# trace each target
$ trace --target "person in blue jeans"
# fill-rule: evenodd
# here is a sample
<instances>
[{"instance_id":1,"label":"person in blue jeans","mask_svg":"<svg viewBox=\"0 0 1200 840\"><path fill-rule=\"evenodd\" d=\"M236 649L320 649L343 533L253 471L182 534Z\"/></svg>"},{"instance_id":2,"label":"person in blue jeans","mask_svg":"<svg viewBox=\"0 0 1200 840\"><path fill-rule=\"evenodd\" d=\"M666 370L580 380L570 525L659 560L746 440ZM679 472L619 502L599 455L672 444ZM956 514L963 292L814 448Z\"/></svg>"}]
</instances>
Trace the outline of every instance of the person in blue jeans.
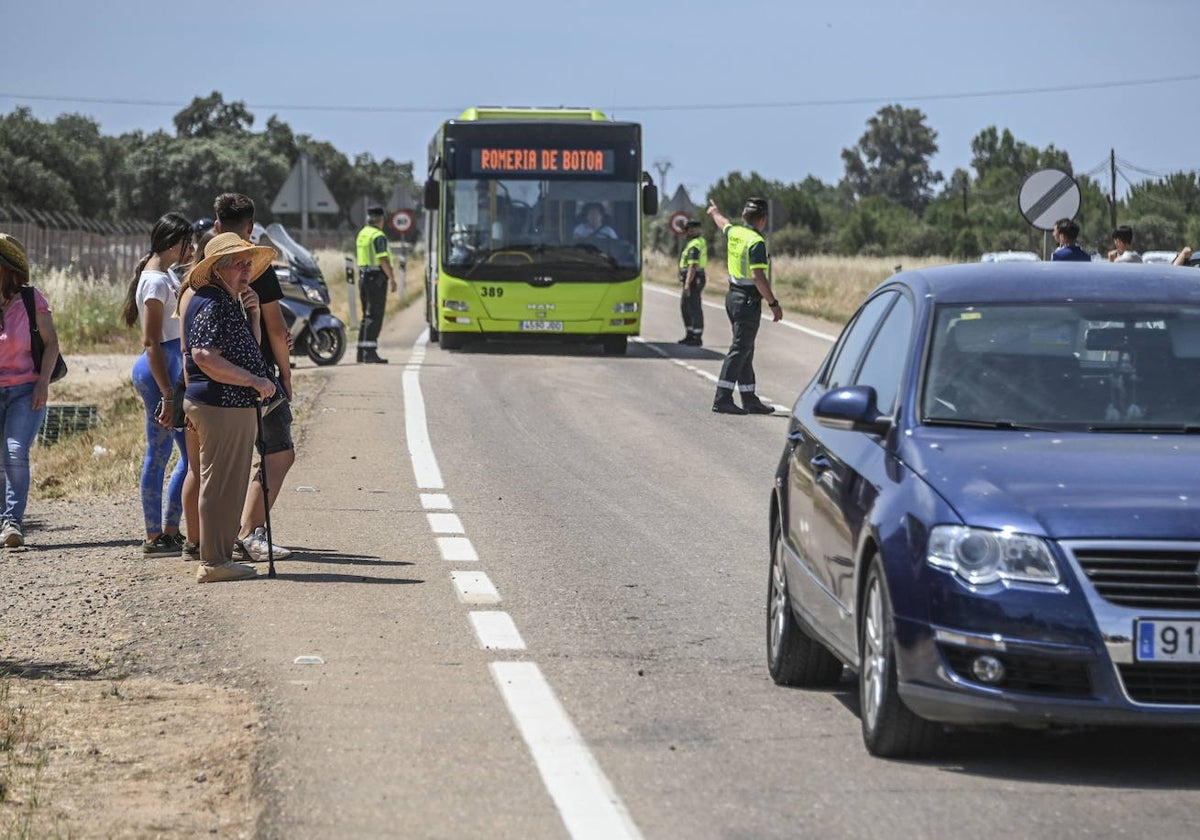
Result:
<instances>
[{"instance_id":1,"label":"person in blue jeans","mask_svg":"<svg viewBox=\"0 0 1200 840\"><path fill-rule=\"evenodd\" d=\"M3 456L3 512L0 524L0 543L11 549L24 545L23 525L30 485L29 453L45 418L50 377L59 353L58 340L48 302L38 289L33 289L36 324L44 342L44 350L39 372L32 356L31 327L20 289L29 283L29 265L24 249L18 239L0 232L0 426L5 446Z\"/></svg>"},{"instance_id":2,"label":"person in blue jeans","mask_svg":"<svg viewBox=\"0 0 1200 840\"><path fill-rule=\"evenodd\" d=\"M186 540L180 533L183 485L188 466L184 431L172 429L174 386L183 368L180 338L181 322L174 315L181 280L171 271L172 266L186 263L191 256L193 228L190 222L179 213L168 213L157 221L151 232L149 252L140 262L129 285L122 315L128 327L140 322L144 351L135 362L132 373L133 384L144 402L147 446L140 482L141 496L146 533L142 548L144 555L169 554L178 555ZM179 458L168 482L165 506L163 496L163 482L174 445L178 449Z\"/></svg>"}]
</instances>

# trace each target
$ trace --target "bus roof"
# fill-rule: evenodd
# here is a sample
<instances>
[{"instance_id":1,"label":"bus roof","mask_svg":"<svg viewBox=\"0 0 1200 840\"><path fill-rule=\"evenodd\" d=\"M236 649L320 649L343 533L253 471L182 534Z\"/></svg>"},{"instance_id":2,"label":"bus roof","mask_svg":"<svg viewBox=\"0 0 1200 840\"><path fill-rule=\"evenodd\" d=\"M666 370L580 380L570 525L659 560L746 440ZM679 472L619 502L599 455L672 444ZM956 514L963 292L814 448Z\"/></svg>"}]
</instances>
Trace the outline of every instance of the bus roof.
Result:
<instances>
[{"instance_id":1,"label":"bus roof","mask_svg":"<svg viewBox=\"0 0 1200 840\"><path fill-rule=\"evenodd\" d=\"M608 121L607 115L595 109L568 107L520 107L498 106L479 106L467 108L458 119L466 121L495 120L538 120L549 119L599 121Z\"/></svg>"}]
</instances>

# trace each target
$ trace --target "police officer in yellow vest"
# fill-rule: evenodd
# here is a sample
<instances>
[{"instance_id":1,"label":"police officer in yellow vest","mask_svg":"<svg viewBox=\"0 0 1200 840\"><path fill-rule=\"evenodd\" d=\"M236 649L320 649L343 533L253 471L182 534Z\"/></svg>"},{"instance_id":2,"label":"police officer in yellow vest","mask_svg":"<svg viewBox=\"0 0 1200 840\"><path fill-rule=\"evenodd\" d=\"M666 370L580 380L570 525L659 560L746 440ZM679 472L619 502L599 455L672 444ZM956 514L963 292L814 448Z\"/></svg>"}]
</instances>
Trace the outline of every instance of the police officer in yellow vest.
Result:
<instances>
[{"instance_id":1,"label":"police officer in yellow vest","mask_svg":"<svg viewBox=\"0 0 1200 840\"><path fill-rule=\"evenodd\" d=\"M357 361L361 363L373 363L386 364L388 360L378 356L378 337L382 326L389 284L393 293L397 292L397 284L393 273L388 242L382 227L384 216L383 206L373 205L367 209L367 222L357 235L356 244L360 297L363 311L357 346Z\"/></svg>"},{"instance_id":2,"label":"police officer in yellow vest","mask_svg":"<svg viewBox=\"0 0 1200 840\"><path fill-rule=\"evenodd\" d=\"M681 300L681 312L686 334L678 343L689 346L702 346L702 336L704 325L702 298L702 291L706 282L707 242L700 233L701 223L697 220L688 220L684 226L684 234L687 238L679 260L679 277L683 285Z\"/></svg>"},{"instance_id":3,"label":"police officer in yellow vest","mask_svg":"<svg viewBox=\"0 0 1200 840\"><path fill-rule=\"evenodd\" d=\"M767 272L769 265L766 243L761 231L766 227L768 219L768 204L766 199L753 197L746 200L740 223L731 223L711 200L706 211L726 237L727 265L729 273L729 290L726 297L726 310L732 326L733 338L720 373L712 410L719 413L736 414L774 414L774 407L761 401L755 393L756 382L753 366L754 347L762 312L762 302L766 301L775 322L782 320L782 308L772 290ZM734 389L740 393L742 406L733 401Z\"/></svg>"}]
</instances>

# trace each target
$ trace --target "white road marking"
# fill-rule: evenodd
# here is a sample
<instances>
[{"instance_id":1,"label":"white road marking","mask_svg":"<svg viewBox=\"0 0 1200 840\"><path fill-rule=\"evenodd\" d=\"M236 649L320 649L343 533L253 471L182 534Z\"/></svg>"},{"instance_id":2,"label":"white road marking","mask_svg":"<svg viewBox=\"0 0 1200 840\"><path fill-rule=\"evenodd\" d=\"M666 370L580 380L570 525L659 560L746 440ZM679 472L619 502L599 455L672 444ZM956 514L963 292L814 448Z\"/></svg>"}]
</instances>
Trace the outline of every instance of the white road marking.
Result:
<instances>
[{"instance_id":1,"label":"white road marking","mask_svg":"<svg viewBox=\"0 0 1200 840\"><path fill-rule=\"evenodd\" d=\"M428 513L426 514L431 530L436 534L464 534L464 528L459 517L453 513Z\"/></svg>"},{"instance_id":2,"label":"white road marking","mask_svg":"<svg viewBox=\"0 0 1200 840\"><path fill-rule=\"evenodd\" d=\"M468 616L481 646L489 650L525 650L526 646L510 615L502 611L489 610L491 611L471 611Z\"/></svg>"},{"instance_id":3,"label":"white road marking","mask_svg":"<svg viewBox=\"0 0 1200 840\"><path fill-rule=\"evenodd\" d=\"M420 496L422 507L426 510L453 510L448 494L442 493L421 493Z\"/></svg>"},{"instance_id":4,"label":"white road marking","mask_svg":"<svg viewBox=\"0 0 1200 840\"><path fill-rule=\"evenodd\" d=\"M489 668L533 758L544 783L572 840L640 840L641 833L536 665L529 662L493 662ZM419 371L429 336L426 330L418 339L403 376L407 438L415 476L420 489L443 489L442 479L428 435L423 396L419 384ZM509 613L497 610L473 610L467 615L483 649L525 651L526 645ZM450 577L460 601L479 606L500 603L500 594L484 572L455 570ZM464 533L447 493L420 493L423 509L447 513L426 513L433 533ZM466 536L435 536L438 547L444 560L479 561L473 545Z\"/></svg>"},{"instance_id":5,"label":"white road marking","mask_svg":"<svg viewBox=\"0 0 1200 840\"><path fill-rule=\"evenodd\" d=\"M443 560L457 562L471 562L478 561L479 557L468 537L437 537L436 541Z\"/></svg>"},{"instance_id":6,"label":"white road marking","mask_svg":"<svg viewBox=\"0 0 1200 840\"><path fill-rule=\"evenodd\" d=\"M452 571L451 580L459 600L465 603L475 605L494 605L500 603L500 595L488 576L482 571Z\"/></svg>"},{"instance_id":7,"label":"white road marking","mask_svg":"<svg viewBox=\"0 0 1200 840\"><path fill-rule=\"evenodd\" d=\"M642 835L536 664L529 662L492 662L490 669L524 740L528 745L546 787L557 807L567 830L573 840L635 840Z\"/></svg>"}]
</instances>

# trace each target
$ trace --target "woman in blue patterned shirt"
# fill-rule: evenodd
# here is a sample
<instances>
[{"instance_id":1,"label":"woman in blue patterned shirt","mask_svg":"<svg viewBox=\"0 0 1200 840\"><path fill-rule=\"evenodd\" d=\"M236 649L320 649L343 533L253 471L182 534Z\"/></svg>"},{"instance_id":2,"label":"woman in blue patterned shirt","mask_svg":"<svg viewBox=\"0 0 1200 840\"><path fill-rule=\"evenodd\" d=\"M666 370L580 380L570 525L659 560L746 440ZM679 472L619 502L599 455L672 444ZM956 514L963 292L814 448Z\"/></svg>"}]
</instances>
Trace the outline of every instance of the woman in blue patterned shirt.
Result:
<instances>
[{"instance_id":1,"label":"woman in blue patterned shirt","mask_svg":"<svg viewBox=\"0 0 1200 840\"><path fill-rule=\"evenodd\" d=\"M270 378L259 345L259 301L248 282L263 272L276 253L271 248L252 245L233 232L216 235L205 248L204 257L190 271L181 288L180 307L182 314L187 384L184 407L188 423L196 430L199 441L200 513L199 541L201 564L196 573L199 583L255 577L254 567L232 562L230 555L239 527L257 429L254 403L275 394L278 384Z\"/></svg>"}]
</instances>

